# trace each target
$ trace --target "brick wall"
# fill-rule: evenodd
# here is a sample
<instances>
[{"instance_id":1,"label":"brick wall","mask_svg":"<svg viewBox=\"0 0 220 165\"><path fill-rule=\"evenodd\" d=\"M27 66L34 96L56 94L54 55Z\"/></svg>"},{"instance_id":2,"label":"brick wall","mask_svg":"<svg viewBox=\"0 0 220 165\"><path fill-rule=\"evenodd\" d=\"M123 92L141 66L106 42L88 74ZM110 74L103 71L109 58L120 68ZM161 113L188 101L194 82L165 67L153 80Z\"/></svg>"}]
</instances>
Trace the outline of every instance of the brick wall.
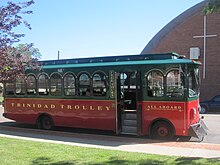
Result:
<instances>
[{"instance_id":1,"label":"brick wall","mask_svg":"<svg viewBox=\"0 0 220 165\"><path fill-rule=\"evenodd\" d=\"M190 47L200 47L200 60L203 64L203 38L198 38L196 39L192 36L199 36L203 35L203 13L200 11L195 14L191 17L184 21L180 24L176 26L170 31L157 43L155 48L153 49L151 53L170 52L176 52L182 55L186 55L189 59ZM206 78L201 80L201 100L205 100L209 99L215 95L220 94L220 14L213 14L207 16L207 34L217 34L217 37L207 38L206 61ZM202 77L202 72L203 66L201 66L201 79Z\"/></svg>"}]
</instances>

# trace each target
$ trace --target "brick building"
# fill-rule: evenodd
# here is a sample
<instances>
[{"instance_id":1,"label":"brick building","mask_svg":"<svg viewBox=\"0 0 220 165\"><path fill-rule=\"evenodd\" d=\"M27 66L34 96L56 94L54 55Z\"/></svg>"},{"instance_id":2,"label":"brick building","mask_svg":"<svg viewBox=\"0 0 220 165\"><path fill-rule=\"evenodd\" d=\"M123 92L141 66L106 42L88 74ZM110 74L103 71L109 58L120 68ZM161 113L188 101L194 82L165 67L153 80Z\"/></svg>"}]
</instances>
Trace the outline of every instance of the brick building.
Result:
<instances>
[{"instance_id":1,"label":"brick building","mask_svg":"<svg viewBox=\"0 0 220 165\"><path fill-rule=\"evenodd\" d=\"M207 2L208 1L203 1L198 4L187 10L174 19L158 32L146 46L140 54L151 53L172 52L176 52L179 54L184 55L188 58L193 57L189 55L191 54L198 55L198 59L204 64L204 58L205 60L205 65L200 66L201 72L201 100L206 100L220 93L220 14L211 14L204 17L204 15L202 11ZM204 51L204 33L206 33L205 49ZM204 32L204 24L206 27L206 32ZM205 51L205 59L204 57L204 53ZM204 23L204 18L206 19Z\"/></svg>"}]
</instances>

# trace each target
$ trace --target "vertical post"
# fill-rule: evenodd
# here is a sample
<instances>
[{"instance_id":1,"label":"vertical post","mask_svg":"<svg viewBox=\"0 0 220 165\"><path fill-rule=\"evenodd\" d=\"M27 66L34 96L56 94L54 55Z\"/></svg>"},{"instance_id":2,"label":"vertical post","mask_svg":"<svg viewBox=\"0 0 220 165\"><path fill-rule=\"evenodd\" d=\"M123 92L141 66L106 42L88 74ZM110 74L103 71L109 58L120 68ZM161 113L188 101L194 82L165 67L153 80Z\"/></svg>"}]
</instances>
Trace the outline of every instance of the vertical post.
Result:
<instances>
[{"instance_id":1,"label":"vertical post","mask_svg":"<svg viewBox=\"0 0 220 165\"><path fill-rule=\"evenodd\" d=\"M204 52L203 56L204 60L203 58L203 79L205 79L206 75L206 15L204 15L204 48L203 52L204 50L203 54Z\"/></svg>"},{"instance_id":2,"label":"vertical post","mask_svg":"<svg viewBox=\"0 0 220 165\"><path fill-rule=\"evenodd\" d=\"M58 49L58 61L60 58L60 51Z\"/></svg>"}]
</instances>

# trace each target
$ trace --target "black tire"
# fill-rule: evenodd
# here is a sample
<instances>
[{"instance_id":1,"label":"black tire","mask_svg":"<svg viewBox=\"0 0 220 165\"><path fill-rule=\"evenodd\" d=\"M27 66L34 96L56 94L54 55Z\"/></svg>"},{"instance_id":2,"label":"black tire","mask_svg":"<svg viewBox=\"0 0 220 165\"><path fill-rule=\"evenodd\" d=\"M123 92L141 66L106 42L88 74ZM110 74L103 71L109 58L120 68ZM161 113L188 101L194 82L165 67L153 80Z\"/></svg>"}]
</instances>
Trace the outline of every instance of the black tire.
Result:
<instances>
[{"instance_id":1,"label":"black tire","mask_svg":"<svg viewBox=\"0 0 220 165\"><path fill-rule=\"evenodd\" d=\"M205 105L201 105L201 108L200 113L202 114L206 114L207 112L207 107Z\"/></svg>"},{"instance_id":2,"label":"black tire","mask_svg":"<svg viewBox=\"0 0 220 165\"><path fill-rule=\"evenodd\" d=\"M46 115L46 116L41 117L40 124L41 128L47 130L49 130L53 129L53 121L51 117Z\"/></svg>"},{"instance_id":3,"label":"black tire","mask_svg":"<svg viewBox=\"0 0 220 165\"><path fill-rule=\"evenodd\" d=\"M159 121L155 123L154 123L151 129L151 136L153 139L162 140L172 140L174 136L174 130L172 126L167 122L163 121Z\"/></svg>"}]
</instances>

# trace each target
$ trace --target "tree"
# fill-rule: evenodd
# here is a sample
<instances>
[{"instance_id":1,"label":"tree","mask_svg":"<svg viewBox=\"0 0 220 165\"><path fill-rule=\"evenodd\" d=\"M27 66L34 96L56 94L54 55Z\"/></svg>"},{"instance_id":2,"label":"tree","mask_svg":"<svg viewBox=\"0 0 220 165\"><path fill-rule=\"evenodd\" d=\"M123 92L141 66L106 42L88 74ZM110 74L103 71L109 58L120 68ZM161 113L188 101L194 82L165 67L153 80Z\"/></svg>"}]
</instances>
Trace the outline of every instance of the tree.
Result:
<instances>
[{"instance_id":1,"label":"tree","mask_svg":"<svg viewBox=\"0 0 220 165\"><path fill-rule=\"evenodd\" d=\"M18 34L13 31L16 27L23 25L29 29L31 29L30 25L27 21L22 18L22 16L28 14L32 14L33 12L29 10L23 10L26 8L34 4L34 0L28 0L30 1L21 2L17 3L9 2L4 6L0 6L0 57L1 55L0 64L0 82L2 82L12 80L19 76L23 75L25 71L26 67L34 68L38 66L37 59L36 57L32 57L32 54L34 49L32 44L28 44L16 47L12 47L14 43L19 42L21 37L24 37L24 34Z\"/></svg>"},{"instance_id":2,"label":"tree","mask_svg":"<svg viewBox=\"0 0 220 165\"><path fill-rule=\"evenodd\" d=\"M41 54L38 48L35 48L33 44L29 44L25 43L27 44L20 44L17 46L16 47L17 52L18 52L23 55L25 56L29 56L30 57L39 59L41 56Z\"/></svg>"},{"instance_id":3,"label":"tree","mask_svg":"<svg viewBox=\"0 0 220 165\"><path fill-rule=\"evenodd\" d=\"M206 6L205 6L203 10L204 14L205 14L208 15L206 14L216 13L220 13L220 0L209 0L209 1Z\"/></svg>"}]
</instances>

